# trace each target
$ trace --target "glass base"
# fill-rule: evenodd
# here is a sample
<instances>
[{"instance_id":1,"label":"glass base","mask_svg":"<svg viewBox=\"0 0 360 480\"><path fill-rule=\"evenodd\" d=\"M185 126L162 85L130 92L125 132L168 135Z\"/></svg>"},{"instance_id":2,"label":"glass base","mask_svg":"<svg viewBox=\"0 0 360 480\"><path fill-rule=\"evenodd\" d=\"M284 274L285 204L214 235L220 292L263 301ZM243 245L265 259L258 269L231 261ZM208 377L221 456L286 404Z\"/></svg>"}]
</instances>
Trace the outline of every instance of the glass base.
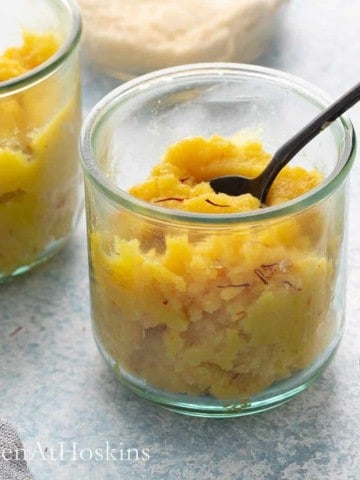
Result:
<instances>
[{"instance_id":1,"label":"glass base","mask_svg":"<svg viewBox=\"0 0 360 480\"><path fill-rule=\"evenodd\" d=\"M114 361L104 350L95 334L95 340L99 350L105 360L111 367L120 381L136 394L168 410L182 414L200 417L213 417L224 418L250 415L272 409L285 403L306 389L320 376L332 359L335 354L341 339L341 333L328 347L311 366L295 374L288 378L274 384L259 394L252 397L247 402L231 401L220 401L208 395L204 396L193 396L186 394L167 392L148 385L145 380L139 379L118 366Z\"/></svg>"},{"instance_id":2,"label":"glass base","mask_svg":"<svg viewBox=\"0 0 360 480\"><path fill-rule=\"evenodd\" d=\"M26 273L36 267L45 262L54 256L61 250L65 247L71 235L58 240L51 242L41 254L32 262L22 266L16 268L16 269L9 273L4 274L0 272L0 284L9 282L18 276L22 275Z\"/></svg>"}]
</instances>

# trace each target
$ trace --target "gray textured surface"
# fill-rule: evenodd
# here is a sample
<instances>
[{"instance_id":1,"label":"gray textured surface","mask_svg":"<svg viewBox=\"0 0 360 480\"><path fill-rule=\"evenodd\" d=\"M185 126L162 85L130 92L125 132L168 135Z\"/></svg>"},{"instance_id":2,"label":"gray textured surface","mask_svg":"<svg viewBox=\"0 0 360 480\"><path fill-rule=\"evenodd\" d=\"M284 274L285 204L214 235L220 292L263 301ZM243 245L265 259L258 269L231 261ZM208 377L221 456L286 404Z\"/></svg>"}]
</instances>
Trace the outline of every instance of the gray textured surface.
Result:
<instances>
[{"instance_id":1,"label":"gray textured surface","mask_svg":"<svg viewBox=\"0 0 360 480\"><path fill-rule=\"evenodd\" d=\"M173 480L177 479L226 480L360 480L360 382L359 378L360 250L360 163L358 158L352 178L349 255L347 325L343 342L332 364L314 386L283 407L257 416L240 419L218 420L187 418L161 410L134 396L117 383L99 356L92 338L89 319L86 247L83 222L79 227L69 248L41 269L0 289L0 416L6 417L16 425L28 451L35 450L34 459L29 462L36 479L98 480ZM292 0L281 16L279 30L267 53L258 63L282 69L311 81L335 96L360 80L359 0ZM83 448L106 448L106 443L125 452L125 460L73 461L71 453L65 453L61 461L60 451L53 451L51 461L51 448L61 449L61 441L67 450L76 442L77 457ZM84 65L85 111L118 83L114 80L102 78ZM127 448L149 449L150 461L126 459ZM356 128L360 132L360 104L351 113ZM21 330L11 335L21 325Z\"/></svg>"},{"instance_id":2,"label":"gray textured surface","mask_svg":"<svg viewBox=\"0 0 360 480\"><path fill-rule=\"evenodd\" d=\"M33 480L33 478L29 471L27 463L24 458L25 457L25 453L23 445L13 425L6 420L0 418L0 452L2 452L0 456L0 478L10 480Z\"/></svg>"}]
</instances>

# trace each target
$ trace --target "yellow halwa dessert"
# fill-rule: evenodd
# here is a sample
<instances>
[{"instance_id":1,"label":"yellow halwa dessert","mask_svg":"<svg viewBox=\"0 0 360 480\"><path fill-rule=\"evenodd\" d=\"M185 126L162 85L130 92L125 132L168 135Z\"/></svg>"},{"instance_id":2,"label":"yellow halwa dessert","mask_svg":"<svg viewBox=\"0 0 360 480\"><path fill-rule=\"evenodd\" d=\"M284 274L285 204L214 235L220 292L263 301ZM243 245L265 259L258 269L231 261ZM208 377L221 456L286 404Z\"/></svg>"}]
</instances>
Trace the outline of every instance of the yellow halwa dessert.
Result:
<instances>
[{"instance_id":1,"label":"yellow halwa dessert","mask_svg":"<svg viewBox=\"0 0 360 480\"><path fill-rule=\"evenodd\" d=\"M92 304L95 333L101 347L111 358L122 375L131 375L146 382L147 388L159 388L168 392L212 396L218 399L243 401L259 393L274 383L310 366L329 344L334 332L331 304L337 242L335 237L328 252L324 251L322 240L332 227L327 224L326 217L320 206L300 215L271 220L260 226L251 222L197 227L152 222L123 210L109 216L96 226L90 238L92 273ZM237 174L253 177L261 172L270 159L260 143L240 135L233 139L218 137L185 139L170 147L161 162L154 167L148 180L129 189L133 196L163 207L191 212L220 214L251 211L261 207L257 199L248 194L235 197L214 193L207 180L220 175ZM322 174L299 167L286 167L276 179L267 198L267 205L275 205L297 197L318 185L322 180Z\"/></svg>"},{"instance_id":2,"label":"yellow halwa dessert","mask_svg":"<svg viewBox=\"0 0 360 480\"><path fill-rule=\"evenodd\" d=\"M75 220L74 213L78 208L80 174L77 159L77 135L80 124L80 107L78 82L72 82L70 88L62 78L63 72L43 78L29 87L0 97L0 277L9 275L18 269L33 263L42 255L46 255L46 250L49 245L68 236ZM8 48L0 57L0 82L18 77L46 62L60 47L61 41L52 33L40 33L24 32L22 46Z\"/></svg>"},{"instance_id":3,"label":"yellow halwa dessert","mask_svg":"<svg viewBox=\"0 0 360 480\"><path fill-rule=\"evenodd\" d=\"M60 43L58 38L52 33L37 33L23 31L23 44L18 47L9 47L0 57L0 82L14 78L24 74L32 70L40 65L50 58L59 49Z\"/></svg>"}]
</instances>

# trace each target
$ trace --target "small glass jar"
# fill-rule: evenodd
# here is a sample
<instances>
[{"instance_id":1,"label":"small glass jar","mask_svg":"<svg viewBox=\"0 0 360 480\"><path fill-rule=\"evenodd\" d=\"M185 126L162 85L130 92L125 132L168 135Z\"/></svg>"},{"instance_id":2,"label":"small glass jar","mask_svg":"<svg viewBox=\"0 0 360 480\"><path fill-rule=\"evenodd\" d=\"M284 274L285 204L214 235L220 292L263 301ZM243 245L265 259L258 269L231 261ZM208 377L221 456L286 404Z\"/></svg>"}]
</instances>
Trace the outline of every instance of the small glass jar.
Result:
<instances>
[{"instance_id":1,"label":"small glass jar","mask_svg":"<svg viewBox=\"0 0 360 480\"><path fill-rule=\"evenodd\" d=\"M81 208L81 172L77 144L81 121L80 87L78 61L78 45L81 32L81 23L78 10L72 0L12 0L1 13L2 26L0 34L0 56L10 48L19 46L22 42L22 34L36 35L35 44L41 49L48 48L47 40L38 39L43 35L51 35L59 45L58 49L47 61L0 83L0 282L21 274L52 256L64 245L77 222ZM32 61L38 53L33 52L30 40L22 52L25 62Z\"/></svg>"},{"instance_id":2,"label":"small glass jar","mask_svg":"<svg viewBox=\"0 0 360 480\"><path fill-rule=\"evenodd\" d=\"M345 309L347 177L354 158L355 140L353 128L346 115L333 123L294 158L293 164L320 171L325 176L321 184L307 193L280 205L240 214L203 214L172 210L140 200L127 193L130 187L144 180L170 145L187 136L232 135L238 131L256 130L267 150L272 152L330 103L316 87L284 73L260 67L230 64L199 64L158 71L120 86L96 105L87 118L82 130L81 147L85 179L93 329L98 348L124 384L140 395L174 411L201 416L238 416L266 410L283 403L310 385L326 366L336 350L342 335Z\"/></svg>"}]
</instances>

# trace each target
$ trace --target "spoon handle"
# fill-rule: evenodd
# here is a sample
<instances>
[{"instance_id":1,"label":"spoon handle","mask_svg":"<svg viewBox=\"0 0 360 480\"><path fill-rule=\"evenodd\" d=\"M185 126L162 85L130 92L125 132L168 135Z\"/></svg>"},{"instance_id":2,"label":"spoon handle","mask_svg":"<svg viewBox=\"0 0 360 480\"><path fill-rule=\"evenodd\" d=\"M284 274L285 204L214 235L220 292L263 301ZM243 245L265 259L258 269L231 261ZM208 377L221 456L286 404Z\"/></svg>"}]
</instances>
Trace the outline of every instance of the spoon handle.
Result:
<instances>
[{"instance_id":1,"label":"spoon handle","mask_svg":"<svg viewBox=\"0 0 360 480\"><path fill-rule=\"evenodd\" d=\"M263 185L263 198L266 198L266 195L273 181L283 167L309 142L317 135L328 126L342 114L360 100L360 82L351 89L316 117L307 125L280 147L278 151L274 155L271 161L260 176L265 183Z\"/></svg>"}]
</instances>

